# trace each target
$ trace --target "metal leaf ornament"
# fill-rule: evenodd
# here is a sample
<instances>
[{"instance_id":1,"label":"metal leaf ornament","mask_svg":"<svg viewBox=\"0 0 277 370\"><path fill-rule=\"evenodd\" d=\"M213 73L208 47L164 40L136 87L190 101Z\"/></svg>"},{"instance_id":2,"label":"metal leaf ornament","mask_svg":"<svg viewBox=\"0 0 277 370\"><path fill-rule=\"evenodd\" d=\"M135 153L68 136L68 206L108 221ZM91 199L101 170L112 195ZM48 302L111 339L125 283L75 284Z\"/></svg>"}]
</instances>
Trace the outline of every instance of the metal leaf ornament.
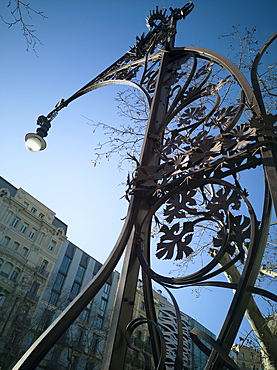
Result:
<instances>
[{"instance_id":1,"label":"metal leaf ornament","mask_svg":"<svg viewBox=\"0 0 277 370\"><path fill-rule=\"evenodd\" d=\"M165 234L160 238L161 242L157 244L157 249L156 256L160 259L164 257L164 259L172 259L173 257L175 246L177 247L177 254L174 260L179 260L183 258L185 253L186 257L193 253L193 249L187 245L192 241L193 234L188 234L182 242L182 238L189 232L193 232L193 223L189 222L187 223L183 223L183 227L181 230L179 223L174 224L171 228L166 225L163 225L160 231Z\"/></svg>"}]
</instances>

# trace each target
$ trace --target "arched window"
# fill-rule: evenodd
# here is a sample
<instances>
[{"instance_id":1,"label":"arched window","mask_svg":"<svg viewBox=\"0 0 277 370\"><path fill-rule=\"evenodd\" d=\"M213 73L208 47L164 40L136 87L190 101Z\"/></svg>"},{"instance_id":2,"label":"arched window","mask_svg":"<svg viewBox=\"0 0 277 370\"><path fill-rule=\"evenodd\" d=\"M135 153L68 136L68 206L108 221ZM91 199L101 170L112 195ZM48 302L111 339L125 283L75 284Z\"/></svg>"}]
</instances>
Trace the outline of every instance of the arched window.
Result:
<instances>
[{"instance_id":1,"label":"arched window","mask_svg":"<svg viewBox=\"0 0 277 370\"><path fill-rule=\"evenodd\" d=\"M43 274L46 270L48 265L48 261L47 260L43 260L40 267L39 268L39 272Z\"/></svg>"},{"instance_id":2,"label":"arched window","mask_svg":"<svg viewBox=\"0 0 277 370\"><path fill-rule=\"evenodd\" d=\"M20 272L21 271L17 268L15 268L12 273L10 279L11 280L15 282L17 279Z\"/></svg>"},{"instance_id":3,"label":"arched window","mask_svg":"<svg viewBox=\"0 0 277 370\"><path fill-rule=\"evenodd\" d=\"M6 262L2 269L1 274L2 275L8 278L13 267L13 265L11 263L7 262Z\"/></svg>"},{"instance_id":4,"label":"arched window","mask_svg":"<svg viewBox=\"0 0 277 370\"><path fill-rule=\"evenodd\" d=\"M242 369L246 369L245 364L246 363L242 362Z\"/></svg>"},{"instance_id":5,"label":"arched window","mask_svg":"<svg viewBox=\"0 0 277 370\"><path fill-rule=\"evenodd\" d=\"M28 248L24 247L23 247L20 253L21 253L22 256L27 257L29 250Z\"/></svg>"},{"instance_id":6,"label":"arched window","mask_svg":"<svg viewBox=\"0 0 277 370\"><path fill-rule=\"evenodd\" d=\"M16 241L12 244L12 247L11 248L16 251L17 251L20 245L20 243Z\"/></svg>"},{"instance_id":7,"label":"arched window","mask_svg":"<svg viewBox=\"0 0 277 370\"><path fill-rule=\"evenodd\" d=\"M8 246L9 242L10 242L11 238L7 236L6 235L3 239L1 244L4 246Z\"/></svg>"}]
</instances>

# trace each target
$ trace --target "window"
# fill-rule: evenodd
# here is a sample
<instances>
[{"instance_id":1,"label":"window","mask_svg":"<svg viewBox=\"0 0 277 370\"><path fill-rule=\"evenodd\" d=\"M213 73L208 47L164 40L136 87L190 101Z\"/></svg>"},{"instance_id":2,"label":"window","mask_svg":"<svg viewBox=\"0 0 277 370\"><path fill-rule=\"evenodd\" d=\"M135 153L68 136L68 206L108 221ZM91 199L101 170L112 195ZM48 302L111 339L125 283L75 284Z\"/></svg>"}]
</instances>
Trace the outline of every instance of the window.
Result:
<instances>
[{"instance_id":1,"label":"window","mask_svg":"<svg viewBox=\"0 0 277 370\"><path fill-rule=\"evenodd\" d=\"M27 208L29 205L30 204L24 201L23 204L23 206Z\"/></svg>"},{"instance_id":2,"label":"window","mask_svg":"<svg viewBox=\"0 0 277 370\"><path fill-rule=\"evenodd\" d=\"M1 274L2 275L8 278L13 267L13 265L11 263L7 262L6 262L2 269Z\"/></svg>"},{"instance_id":3,"label":"window","mask_svg":"<svg viewBox=\"0 0 277 370\"><path fill-rule=\"evenodd\" d=\"M102 296L103 298L108 299L108 297L110 289L110 285L107 283L105 283L104 286L104 288Z\"/></svg>"},{"instance_id":4,"label":"window","mask_svg":"<svg viewBox=\"0 0 277 370\"><path fill-rule=\"evenodd\" d=\"M44 218L44 214L42 213L40 213L38 217L42 219Z\"/></svg>"},{"instance_id":5,"label":"window","mask_svg":"<svg viewBox=\"0 0 277 370\"><path fill-rule=\"evenodd\" d=\"M253 360L253 354L250 354L249 358L250 356L250 360Z\"/></svg>"},{"instance_id":6,"label":"window","mask_svg":"<svg viewBox=\"0 0 277 370\"><path fill-rule=\"evenodd\" d=\"M49 302L49 303L53 305L56 305L59 297L59 294L54 292L53 291L50 297Z\"/></svg>"},{"instance_id":7,"label":"window","mask_svg":"<svg viewBox=\"0 0 277 370\"><path fill-rule=\"evenodd\" d=\"M29 237L32 238L33 238L35 234L35 233L38 231L34 228L33 227L29 234Z\"/></svg>"},{"instance_id":8,"label":"window","mask_svg":"<svg viewBox=\"0 0 277 370\"><path fill-rule=\"evenodd\" d=\"M252 363L250 367L252 369L250 370L254 370L254 367ZM253 357L253 356L252 355L252 357Z\"/></svg>"},{"instance_id":9,"label":"window","mask_svg":"<svg viewBox=\"0 0 277 370\"><path fill-rule=\"evenodd\" d=\"M20 272L21 271L17 268L15 268L12 273L10 279L11 280L15 282Z\"/></svg>"},{"instance_id":10,"label":"window","mask_svg":"<svg viewBox=\"0 0 277 370\"><path fill-rule=\"evenodd\" d=\"M246 369L245 364L246 363L242 362L242 369Z\"/></svg>"},{"instance_id":11,"label":"window","mask_svg":"<svg viewBox=\"0 0 277 370\"><path fill-rule=\"evenodd\" d=\"M58 274L56 280L53 286L53 290L55 290L59 292L61 291L62 286L65 279L65 276L59 273Z\"/></svg>"},{"instance_id":12,"label":"window","mask_svg":"<svg viewBox=\"0 0 277 370\"><path fill-rule=\"evenodd\" d=\"M55 242L57 241L52 240L49 245L48 248L49 250L53 251L54 250L57 243Z\"/></svg>"},{"instance_id":13,"label":"window","mask_svg":"<svg viewBox=\"0 0 277 370\"><path fill-rule=\"evenodd\" d=\"M16 227L20 221L21 220L17 217L15 217L11 225L12 226L16 228Z\"/></svg>"},{"instance_id":14,"label":"window","mask_svg":"<svg viewBox=\"0 0 277 370\"><path fill-rule=\"evenodd\" d=\"M77 281L81 283L85 272L85 268L81 266L79 266L78 269L75 279Z\"/></svg>"},{"instance_id":15,"label":"window","mask_svg":"<svg viewBox=\"0 0 277 370\"><path fill-rule=\"evenodd\" d=\"M3 239L1 244L4 246L8 246L8 245L11 240L11 238L7 236L6 235Z\"/></svg>"},{"instance_id":16,"label":"window","mask_svg":"<svg viewBox=\"0 0 277 370\"><path fill-rule=\"evenodd\" d=\"M88 322L89 314L89 310L85 309L81 312L80 317L80 319L86 322Z\"/></svg>"},{"instance_id":17,"label":"window","mask_svg":"<svg viewBox=\"0 0 277 370\"><path fill-rule=\"evenodd\" d=\"M244 358L244 354L245 353L241 352L241 358Z\"/></svg>"},{"instance_id":18,"label":"window","mask_svg":"<svg viewBox=\"0 0 277 370\"><path fill-rule=\"evenodd\" d=\"M104 315L107 303L107 301L103 299L101 299L99 310L99 314L102 316Z\"/></svg>"},{"instance_id":19,"label":"window","mask_svg":"<svg viewBox=\"0 0 277 370\"><path fill-rule=\"evenodd\" d=\"M25 257L27 257L29 250L28 248L24 247L23 247L21 251L21 255Z\"/></svg>"},{"instance_id":20,"label":"window","mask_svg":"<svg viewBox=\"0 0 277 370\"><path fill-rule=\"evenodd\" d=\"M69 257L65 256L64 257L62 263L60 267L60 271L66 274L68 270L71 260Z\"/></svg>"},{"instance_id":21,"label":"window","mask_svg":"<svg viewBox=\"0 0 277 370\"><path fill-rule=\"evenodd\" d=\"M261 357L259 355L258 357L258 361L261 361Z\"/></svg>"},{"instance_id":22,"label":"window","mask_svg":"<svg viewBox=\"0 0 277 370\"><path fill-rule=\"evenodd\" d=\"M140 307L141 309L145 310L145 305L143 301L142 300Z\"/></svg>"},{"instance_id":23,"label":"window","mask_svg":"<svg viewBox=\"0 0 277 370\"><path fill-rule=\"evenodd\" d=\"M91 300L85 309L81 312L80 316L79 316L81 320L88 322L90 311L92 304L93 301Z\"/></svg>"},{"instance_id":24,"label":"window","mask_svg":"<svg viewBox=\"0 0 277 370\"><path fill-rule=\"evenodd\" d=\"M77 347L81 346L85 333L83 330L79 330L77 334L76 343Z\"/></svg>"},{"instance_id":25,"label":"window","mask_svg":"<svg viewBox=\"0 0 277 370\"><path fill-rule=\"evenodd\" d=\"M21 226L20 232L25 233L25 232L29 226L29 224L25 223L23 223L22 228Z\"/></svg>"},{"instance_id":26,"label":"window","mask_svg":"<svg viewBox=\"0 0 277 370\"><path fill-rule=\"evenodd\" d=\"M52 356L49 362L50 367L52 368L54 368L50 366L56 366L59 360L61 353L61 349L56 347L55 347L52 353Z\"/></svg>"},{"instance_id":27,"label":"window","mask_svg":"<svg viewBox=\"0 0 277 370\"><path fill-rule=\"evenodd\" d=\"M33 282L30 289L30 292L35 295L38 291L40 287L40 284L36 283L38 282Z\"/></svg>"},{"instance_id":28,"label":"window","mask_svg":"<svg viewBox=\"0 0 277 370\"><path fill-rule=\"evenodd\" d=\"M93 336L91 348L93 352L96 352L98 348L98 345L100 341L100 336L99 336L95 334Z\"/></svg>"},{"instance_id":29,"label":"window","mask_svg":"<svg viewBox=\"0 0 277 370\"><path fill-rule=\"evenodd\" d=\"M30 211L31 211L31 213L35 214L37 210L36 208L32 207Z\"/></svg>"},{"instance_id":30,"label":"window","mask_svg":"<svg viewBox=\"0 0 277 370\"><path fill-rule=\"evenodd\" d=\"M80 290L81 285L75 282L74 283L72 287L72 289L70 293L70 299L74 299L78 294Z\"/></svg>"},{"instance_id":31,"label":"window","mask_svg":"<svg viewBox=\"0 0 277 370\"><path fill-rule=\"evenodd\" d=\"M0 258L0 269L3 263L4 262L2 258Z\"/></svg>"},{"instance_id":32,"label":"window","mask_svg":"<svg viewBox=\"0 0 277 370\"><path fill-rule=\"evenodd\" d=\"M43 260L40 267L39 266L39 271L40 273L44 273L46 270L48 265L48 261L47 260Z\"/></svg>"},{"instance_id":33,"label":"window","mask_svg":"<svg viewBox=\"0 0 277 370\"><path fill-rule=\"evenodd\" d=\"M139 331L137 333L137 338L141 340L142 338L142 333L143 332Z\"/></svg>"},{"instance_id":34,"label":"window","mask_svg":"<svg viewBox=\"0 0 277 370\"><path fill-rule=\"evenodd\" d=\"M95 321L95 326L100 329L102 328L103 322L103 318L97 315L96 322Z\"/></svg>"},{"instance_id":35,"label":"window","mask_svg":"<svg viewBox=\"0 0 277 370\"><path fill-rule=\"evenodd\" d=\"M16 251L17 251L20 245L20 243L16 241L12 244L12 247L11 248Z\"/></svg>"}]
</instances>

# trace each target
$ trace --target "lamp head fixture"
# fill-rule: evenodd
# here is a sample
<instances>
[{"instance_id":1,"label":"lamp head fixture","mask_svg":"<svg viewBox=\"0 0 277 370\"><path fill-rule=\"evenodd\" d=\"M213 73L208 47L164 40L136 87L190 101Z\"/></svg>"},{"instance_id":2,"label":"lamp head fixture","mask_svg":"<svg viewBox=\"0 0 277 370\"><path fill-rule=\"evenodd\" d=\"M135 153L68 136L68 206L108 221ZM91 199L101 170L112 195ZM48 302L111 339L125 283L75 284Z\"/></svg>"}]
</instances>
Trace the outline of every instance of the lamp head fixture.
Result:
<instances>
[{"instance_id":1,"label":"lamp head fixture","mask_svg":"<svg viewBox=\"0 0 277 370\"><path fill-rule=\"evenodd\" d=\"M46 147L46 143L44 139L43 138L47 136L49 128L51 127L50 121L44 116L39 116L37 120L37 124L40 126L36 131L36 133L30 133L25 136L25 145L27 149L33 152L38 152L36 151L44 150Z\"/></svg>"}]
</instances>

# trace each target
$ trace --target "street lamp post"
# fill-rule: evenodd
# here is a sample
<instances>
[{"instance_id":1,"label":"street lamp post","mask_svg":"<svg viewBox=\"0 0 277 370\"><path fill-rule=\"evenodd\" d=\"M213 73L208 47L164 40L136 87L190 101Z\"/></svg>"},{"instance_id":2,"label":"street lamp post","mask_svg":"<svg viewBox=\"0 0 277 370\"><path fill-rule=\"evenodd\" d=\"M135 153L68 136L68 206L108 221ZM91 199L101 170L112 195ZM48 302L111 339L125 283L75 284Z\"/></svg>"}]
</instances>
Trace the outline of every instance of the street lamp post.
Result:
<instances>
[{"instance_id":1,"label":"street lamp post","mask_svg":"<svg viewBox=\"0 0 277 370\"><path fill-rule=\"evenodd\" d=\"M228 356L252 292L263 293L254 286L263 254L269 227L272 201L277 210L277 181L274 130L275 117L266 114L256 77L257 64L270 43L276 38L277 34L264 46L253 65L252 78L253 90L242 74L228 59L217 53L203 48L194 47L174 48L177 21L185 18L194 7L191 1L181 9L170 9L170 14L166 15L166 9L152 11L148 19L149 33L138 38L135 46L111 66L66 100L61 100L47 116L40 116L38 120L39 128L36 134L27 134L26 140L31 151L43 150L46 145L44 140L50 127L50 123L60 110L77 98L97 88L112 84L125 84L140 89L149 105L149 116L138 166L128 184L127 194L130 204L122 231L107 260L94 278L31 347L15 366L14 370L34 369L59 338L77 317L101 288L117 264L124 251L125 255L102 369L123 369L127 344L134 349L129 340L133 330L142 324L148 324L156 369L164 369L166 359L164 338L157 325L152 293L152 281L159 283L168 291L176 311L178 344L176 350L175 369L182 369L182 328L180 314L177 303L169 288L197 286L214 286L232 289L236 291L220 333L216 341L198 329L192 329L191 336L200 349L210 356L206 369L239 369ZM195 234L195 228L212 223L216 224L217 235L213 241L216 253L208 264L193 274L177 278L160 275L151 268L150 257L152 220L157 220L159 210L164 211L165 219L160 229L160 240L156 247L157 259L184 259L193 253L192 240ZM246 193L240 186L236 173L263 164L266 180L263 220L260 227ZM241 100L237 107L222 109L220 91L230 79L241 89ZM140 266L142 270L144 296L147 318L131 320L138 275ZM240 260L244 265L240 282L235 284L212 280ZM218 66L230 74L216 83L209 83L213 70ZM242 125L237 125L246 105L253 117ZM232 257L231 262L222 268L218 268L218 263L226 252ZM144 352L145 369L150 369L149 357ZM206 100L210 107L200 107L196 103ZM242 214L241 203L245 204L248 214ZM200 339L210 344L214 350L209 350ZM234 179L233 184L225 180L231 175ZM271 294L270 298L277 301L277 296Z\"/></svg>"}]
</instances>

